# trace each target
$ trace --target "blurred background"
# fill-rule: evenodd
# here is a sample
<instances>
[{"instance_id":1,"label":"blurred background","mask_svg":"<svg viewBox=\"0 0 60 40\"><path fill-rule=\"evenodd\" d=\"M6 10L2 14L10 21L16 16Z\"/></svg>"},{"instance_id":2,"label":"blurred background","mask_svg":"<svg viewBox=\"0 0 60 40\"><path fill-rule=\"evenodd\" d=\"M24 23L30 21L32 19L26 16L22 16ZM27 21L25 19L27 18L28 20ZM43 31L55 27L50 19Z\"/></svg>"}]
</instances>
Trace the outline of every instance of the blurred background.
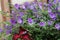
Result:
<instances>
[{"instance_id":1,"label":"blurred background","mask_svg":"<svg viewBox=\"0 0 60 40\"><path fill-rule=\"evenodd\" d=\"M31 2L35 0L11 0L11 2L13 5L17 3L18 4L23 4L25 2ZM0 11L1 9L1 0L0 1Z\"/></svg>"}]
</instances>

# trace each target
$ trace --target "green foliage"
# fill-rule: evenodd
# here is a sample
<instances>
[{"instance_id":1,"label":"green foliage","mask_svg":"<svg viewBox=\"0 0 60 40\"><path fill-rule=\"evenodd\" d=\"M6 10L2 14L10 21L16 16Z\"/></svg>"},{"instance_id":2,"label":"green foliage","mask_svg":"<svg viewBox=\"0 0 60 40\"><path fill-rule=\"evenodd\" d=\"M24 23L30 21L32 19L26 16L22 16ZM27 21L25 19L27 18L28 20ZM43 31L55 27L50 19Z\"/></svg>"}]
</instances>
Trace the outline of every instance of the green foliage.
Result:
<instances>
[{"instance_id":1,"label":"green foliage","mask_svg":"<svg viewBox=\"0 0 60 40\"><path fill-rule=\"evenodd\" d=\"M11 35L7 37L6 40L12 40L12 35Z\"/></svg>"},{"instance_id":2,"label":"green foliage","mask_svg":"<svg viewBox=\"0 0 60 40\"><path fill-rule=\"evenodd\" d=\"M26 8L24 11L21 7L20 9L17 9L15 7L12 7L12 9L16 14L13 15L13 13L11 15L13 15L14 17L11 17L14 18L16 21L21 18L20 18L17 17L21 15L17 13L23 12L25 14L21 17L23 21L23 23L18 23L18 22L15 25L14 24L12 29L11 35L7 38L7 40L12 40L12 36L13 36L13 34L15 34L15 33L19 33L19 28L21 26L27 30L28 30L31 35L31 37L33 40L60 40L60 30L57 29L55 28L55 24L60 22L60 15L57 15L57 17L56 17L57 19L56 20L52 20L52 18L50 18L49 13L47 9L48 7L45 7L45 9L43 10L39 8L39 6L37 6L36 4L35 5L33 4L35 7L34 7L35 9L33 9L32 10L28 8L32 5L30 4L29 7ZM51 13L55 13L56 12L56 13L60 13L58 10L56 10L57 4L53 4L53 2L52 2L53 6L51 6ZM46 24L45 26L41 26L39 25L40 22L46 22L45 24ZM31 24L28 23L28 18L31 18L33 21ZM52 25L48 25L48 20L52 20L53 22ZM4 22L4 24L8 24L8 27L9 25L12 25L11 23L8 22ZM38 10L36 12L34 12L35 10ZM54 17L54 14L51 17ZM18 39L18 40L21 40L21 39ZM37 15L38 17L35 16ZM19 22L22 21L20 20ZM60 28L60 25L59 28ZM17 16L15 17L15 16ZM34 23L32 24L32 23ZM46 5L45 5L46 6ZM37 7L36 7L37 6ZM50 6L49 7L50 7ZM34 10L34 11L33 10ZM26 12L26 13L25 13ZM6 14L5 14L6 15ZM36 21L35 21L36 20ZM42 24L41 24L42 25Z\"/></svg>"}]
</instances>

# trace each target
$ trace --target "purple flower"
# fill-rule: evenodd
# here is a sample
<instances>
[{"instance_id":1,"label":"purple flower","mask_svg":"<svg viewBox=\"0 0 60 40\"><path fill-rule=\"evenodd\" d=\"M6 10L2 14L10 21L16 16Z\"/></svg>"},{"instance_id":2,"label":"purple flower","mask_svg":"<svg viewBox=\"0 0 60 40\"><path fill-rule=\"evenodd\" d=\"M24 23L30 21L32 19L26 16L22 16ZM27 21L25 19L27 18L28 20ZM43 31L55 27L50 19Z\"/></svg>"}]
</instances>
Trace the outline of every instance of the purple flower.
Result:
<instances>
[{"instance_id":1,"label":"purple flower","mask_svg":"<svg viewBox=\"0 0 60 40\"><path fill-rule=\"evenodd\" d=\"M48 25L52 25L53 23L53 21L49 20L48 19L48 23L47 21Z\"/></svg>"},{"instance_id":2,"label":"purple flower","mask_svg":"<svg viewBox=\"0 0 60 40\"><path fill-rule=\"evenodd\" d=\"M3 32L3 31L0 27L0 33Z\"/></svg>"},{"instance_id":3,"label":"purple flower","mask_svg":"<svg viewBox=\"0 0 60 40\"><path fill-rule=\"evenodd\" d=\"M38 18L41 16L37 14L36 15L35 13L35 17Z\"/></svg>"},{"instance_id":4,"label":"purple flower","mask_svg":"<svg viewBox=\"0 0 60 40\"><path fill-rule=\"evenodd\" d=\"M6 25L5 28L8 29L12 29L12 26L10 26Z\"/></svg>"},{"instance_id":5,"label":"purple flower","mask_svg":"<svg viewBox=\"0 0 60 40\"><path fill-rule=\"evenodd\" d=\"M13 11L12 9L11 13L15 13L14 9Z\"/></svg>"},{"instance_id":6,"label":"purple flower","mask_svg":"<svg viewBox=\"0 0 60 40\"><path fill-rule=\"evenodd\" d=\"M48 7L52 7L53 5L54 4L50 3L49 2Z\"/></svg>"},{"instance_id":7,"label":"purple flower","mask_svg":"<svg viewBox=\"0 0 60 40\"><path fill-rule=\"evenodd\" d=\"M13 30L6 30L6 34L10 34L12 31Z\"/></svg>"},{"instance_id":8,"label":"purple flower","mask_svg":"<svg viewBox=\"0 0 60 40\"><path fill-rule=\"evenodd\" d=\"M28 18L28 24L33 24L33 19L32 18Z\"/></svg>"},{"instance_id":9,"label":"purple flower","mask_svg":"<svg viewBox=\"0 0 60 40\"><path fill-rule=\"evenodd\" d=\"M35 14L38 10L35 9L32 10Z\"/></svg>"},{"instance_id":10,"label":"purple flower","mask_svg":"<svg viewBox=\"0 0 60 40\"><path fill-rule=\"evenodd\" d=\"M49 7L48 10L49 13L52 12L52 11Z\"/></svg>"},{"instance_id":11,"label":"purple flower","mask_svg":"<svg viewBox=\"0 0 60 40\"><path fill-rule=\"evenodd\" d=\"M29 8L29 9L33 10L34 9L34 5L30 5Z\"/></svg>"},{"instance_id":12,"label":"purple flower","mask_svg":"<svg viewBox=\"0 0 60 40\"><path fill-rule=\"evenodd\" d=\"M15 11L13 10L12 10L10 15L13 17L17 16L16 15Z\"/></svg>"},{"instance_id":13,"label":"purple flower","mask_svg":"<svg viewBox=\"0 0 60 40\"><path fill-rule=\"evenodd\" d=\"M53 20L53 21L58 19L56 17L51 19Z\"/></svg>"},{"instance_id":14,"label":"purple flower","mask_svg":"<svg viewBox=\"0 0 60 40\"><path fill-rule=\"evenodd\" d=\"M41 22L40 21L39 26L45 26L46 24L46 22Z\"/></svg>"},{"instance_id":15,"label":"purple flower","mask_svg":"<svg viewBox=\"0 0 60 40\"><path fill-rule=\"evenodd\" d=\"M32 2L32 4L35 8L37 5L37 3L36 2Z\"/></svg>"},{"instance_id":16,"label":"purple flower","mask_svg":"<svg viewBox=\"0 0 60 40\"><path fill-rule=\"evenodd\" d=\"M16 21L21 24L22 22L23 24L23 20L20 18Z\"/></svg>"},{"instance_id":17,"label":"purple flower","mask_svg":"<svg viewBox=\"0 0 60 40\"><path fill-rule=\"evenodd\" d=\"M58 30L60 30L60 23L56 23L58 24L55 24L55 28Z\"/></svg>"},{"instance_id":18,"label":"purple flower","mask_svg":"<svg viewBox=\"0 0 60 40\"><path fill-rule=\"evenodd\" d=\"M42 9L42 2L41 2L38 4L40 9Z\"/></svg>"},{"instance_id":19,"label":"purple flower","mask_svg":"<svg viewBox=\"0 0 60 40\"><path fill-rule=\"evenodd\" d=\"M60 0L57 1L60 2Z\"/></svg>"},{"instance_id":20,"label":"purple flower","mask_svg":"<svg viewBox=\"0 0 60 40\"><path fill-rule=\"evenodd\" d=\"M24 13L23 12L19 12L20 17L24 16Z\"/></svg>"},{"instance_id":21,"label":"purple flower","mask_svg":"<svg viewBox=\"0 0 60 40\"><path fill-rule=\"evenodd\" d=\"M10 21L12 25L15 25L16 24L16 20L12 18Z\"/></svg>"},{"instance_id":22,"label":"purple flower","mask_svg":"<svg viewBox=\"0 0 60 40\"><path fill-rule=\"evenodd\" d=\"M13 10L12 10L10 15L15 18L16 18L16 14L17 15L15 11Z\"/></svg>"},{"instance_id":23,"label":"purple flower","mask_svg":"<svg viewBox=\"0 0 60 40\"><path fill-rule=\"evenodd\" d=\"M16 4L13 6L18 10L20 7L20 5Z\"/></svg>"},{"instance_id":24,"label":"purple flower","mask_svg":"<svg viewBox=\"0 0 60 40\"><path fill-rule=\"evenodd\" d=\"M28 23L32 23L33 22L32 18L28 18Z\"/></svg>"},{"instance_id":25,"label":"purple flower","mask_svg":"<svg viewBox=\"0 0 60 40\"><path fill-rule=\"evenodd\" d=\"M60 11L60 6L59 7L58 5L57 10Z\"/></svg>"},{"instance_id":26,"label":"purple flower","mask_svg":"<svg viewBox=\"0 0 60 40\"><path fill-rule=\"evenodd\" d=\"M60 16L60 12L58 12L57 15Z\"/></svg>"},{"instance_id":27,"label":"purple flower","mask_svg":"<svg viewBox=\"0 0 60 40\"><path fill-rule=\"evenodd\" d=\"M21 8L25 10L26 9L25 5L22 5Z\"/></svg>"},{"instance_id":28,"label":"purple flower","mask_svg":"<svg viewBox=\"0 0 60 40\"><path fill-rule=\"evenodd\" d=\"M56 18L56 14L54 13L49 13L50 18Z\"/></svg>"},{"instance_id":29,"label":"purple flower","mask_svg":"<svg viewBox=\"0 0 60 40\"><path fill-rule=\"evenodd\" d=\"M58 3L57 2L57 0L54 0L53 3L54 4Z\"/></svg>"},{"instance_id":30,"label":"purple flower","mask_svg":"<svg viewBox=\"0 0 60 40\"><path fill-rule=\"evenodd\" d=\"M25 7L27 7L31 4L28 2L26 2L24 3Z\"/></svg>"}]
</instances>

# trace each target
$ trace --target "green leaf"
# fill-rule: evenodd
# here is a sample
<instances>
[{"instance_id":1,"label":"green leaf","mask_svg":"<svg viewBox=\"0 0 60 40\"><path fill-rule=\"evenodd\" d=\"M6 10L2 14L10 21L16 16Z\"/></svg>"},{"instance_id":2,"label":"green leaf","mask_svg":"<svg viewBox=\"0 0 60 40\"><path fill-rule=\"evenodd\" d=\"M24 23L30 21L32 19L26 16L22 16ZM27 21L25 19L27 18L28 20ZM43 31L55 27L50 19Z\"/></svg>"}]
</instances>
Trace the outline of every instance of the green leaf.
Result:
<instances>
[{"instance_id":1,"label":"green leaf","mask_svg":"<svg viewBox=\"0 0 60 40\"><path fill-rule=\"evenodd\" d=\"M11 35L7 37L7 40L12 40L12 35Z\"/></svg>"},{"instance_id":2,"label":"green leaf","mask_svg":"<svg viewBox=\"0 0 60 40\"><path fill-rule=\"evenodd\" d=\"M22 39L17 39L20 40Z\"/></svg>"}]
</instances>

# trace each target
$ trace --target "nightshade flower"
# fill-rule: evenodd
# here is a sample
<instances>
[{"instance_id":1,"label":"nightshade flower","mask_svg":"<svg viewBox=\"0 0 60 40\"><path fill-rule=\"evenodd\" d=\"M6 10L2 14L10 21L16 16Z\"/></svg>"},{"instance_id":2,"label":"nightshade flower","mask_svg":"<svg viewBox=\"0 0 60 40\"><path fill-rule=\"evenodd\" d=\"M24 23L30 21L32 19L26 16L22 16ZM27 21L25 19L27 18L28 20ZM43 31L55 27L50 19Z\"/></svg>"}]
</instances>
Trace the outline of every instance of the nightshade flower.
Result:
<instances>
[{"instance_id":1,"label":"nightshade flower","mask_svg":"<svg viewBox=\"0 0 60 40\"><path fill-rule=\"evenodd\" d=\"M45 26L46 24L46 22L41 22L40 21L39 26Z\"/></svg>"},{"instance_id":2,"label":"nightshade flower","mask_svg":"<svg viewBox=\"0 0 60 40\"><path fill-rule=\"evenodd\" d=\"M58 30L60 30L60 23L56 23L58 24L55 24L55 28Z\"/></svg>"},{"instance_id":3,"label":"nightshade flower","mask_svg":"<svg viewBox=\"0 0 60 40\"><path fill-rule=\"evenodd\" d=\"M21 8L25 10L26 9L25 5L22 5Z\"/></svg>"},{"instance_id":4,"label":"nightshade flower","mask_svg":"<svg viewBox=\"0 0 60 40\"><path fill-rule=\"evenodd\" d=\"M24 16L24 13L23 12L19 12L20 17Z\"/></svg>"},{"instance_id":5,"label":"nightshade flower","mask_svg":"<svg viewBox=\"0 0 60 40\"><path fill-rule=\"evenodd\" d=\"M31 5L30 4L29 2L25 2L24 4L26 8Z\"/></svg>"},{"instance_id":6,"label":"nightshade flower","mask_svg":"<svg viewBox=\"0 0 60 40\"><path fill-rule=\"evenodd\" d=\"M18 10L20 7L20 5L16 4L13 6Z\"/></svg>"},{"instance_id":7,"label":"nightshade flower","mask_svg":"<svg viewBox=\"0 0 60 40\"><path fill-rule=\"evenodd\" d=\"M16 21L21 24L22 22L23 24L23 22L22 18L20 18Z\"/></svg>"},{"instance_id":8,"label":"nightshade flower","mask_svg":"<svg viewBox=\"0 0 60 40\"><path fill-rule=\"evenodd\" d=\"M52 25L53 23L53 21L49 20L47 21L48 25Z\"/></svg>"},{"instance_id":9,"label":"nightshade flower","mask_svg":"<svg viewBox=\"0 0 60 40\"><path fill-rule=\"evenodd\" d=\"M6 30L6 34L10 34L12 32L11 28L10 30Z\"/></svg>"},{"instance_id":10,"label":"nightshade flower","mask_svg":"<svg viewBox=\"0 0 60 40\"><path fill-rule=\"evenodd\" d=\"M60 6L59 7L58 5L57 10L60 11Z\"/></svg>"},{"instance_id":11,"label":"nightshade flower","mask_svg":"<svg viewBox=\"0 0 60 40\"><path fill-rule=\"evenodd\" d=\"M24 12L19 12L19 16L22 18L24 16Z\"/></svg>"},{"instance_id":12,"label":"nightshade flower","mask_svg":"<svg viewBox=\"0 0 60 40\"><path fill-rule=\"evenodd\" d=\"M12 18L10 21L12 25L15 25L16 24L16 20Z\"/></svg>"},{"instance_id":13,"label":"nightshade flower","mask_svg":"<svg viewBox=\"0 0 60 40\"><path fill-rule=\"evenodd\" d=\"M57 15L60 16L60 12L58 12Z\"/></svg>"},{"instance_id":14,"label":"nightshade flower","mask_svg":"<svg viewBox=\"0 0 60 40\"><path fill-rule=\"evenodd\" d=\"M0 27L0 33L3 31Z\"/></svg>"},{"instance_id":15,"label":"nightshade flower","mask_svg":"<svg viewBox=\"0 0 60 40\"><path fill-rule=\"evenodd\" d=\"M42 2L41 2L38 4L40 9L42 9Z\"/></svg>"},{"instance_id":16,"label":"nightshade flower","mask_svg":"<svg viewBox=\"0 0 60 40\"><path fill-rule=\"evenodd\" d=\"M52 18L52 20L57 20L56 16L55 18Z\"/></svg>"},{"instance_id":17,"label":"nightshade flower","mask_svg":"<svg viewBox=\"0 0 60 40\"><path fill-rule=\"evenodd\" d=\"M30 5L29 8L29 9L33 10L34 9L34 5Z\"/></svg>"},{"instance_id":18,"label":"nightshade flower","mask_svg":"<svg viewBox=\"0 0 60 40\"><path fill-rule=\"evenodd\" d=\"M53 4L57 4L57 0L54 0L53 3Z\"/></svg>"},{"instance_id":19,"label":"nightshade flower","mask_svg":"<svg viewBox=\"0 0 60 40\"><path fill-rule=\"evenodd\" d=\"M16 18L16 12L13 10L12 9L10 16Z\"/></svg>"},{"instance_id":20,"label":"nightshade flower","mask_svg":"<svg viewBox=\"0 0 60 40\"><path fill-rule=\"evenodd\" d=\"M10 26L6 25L5 28L8 29L12 29L12 26Z\"/></svg>"},{"instance_id":21,"label":"nightshade flower","mask_svg":"<svg viewBox=\"0 0 60 40\"><path fill-rule=\"evenodd\" d=\"M11 13L15 13L14 9L13 11L12 9Z\"/></svg>"},{"instance_id":22,"label":"nightshade flower","mask_svg":"<svg viewBox=\"0 0 60 40\"><path fill-rule=\"evenodd\" d=\"M53 5L54 4L50 3L49 2L48 7L52 7Z\"/></svg>"},{"instance_id":23,"label":"nightshade flower","mask_svg":"<svg viewBox=\"0 0 60 40\"><path fill-rule=\"evenodd\" d=\"M48 7L48 12L52 12L53 11L49 8Z\"/></svg>"},{"instance_id":24,"label":"nightshade flower","mask_svg":"<svg viewBox=\"0 0 60 40\"><path fill-rule=\"evenodd\" d=\"M33 19L32 18L28 18L27 22L28 20L28 24L31 24L29 25L33 24Z\"/></svg>"},{"instance_id":25,"label":"nightshade flower","mask_svg":"<svg viewBox=\"0 0 60 40\"><path fill-rule=\"evenodd\" d=\"M56 14L54 13L49 13L50 18L56 18Z\"/></svg>"},{"instance_id":26,"label":"nightshade flower","mask_svg":"<svg viewBox=\"0 0 60 40\"><path fill-rule=\"evenodd\" d=\"M33 15L37 18L39 18L41 16L37 14Z\"/></svg>"},{"instance_id":27,"label":"nightshade flower","mask_svg":"<svg viewBox=\"0 0 60 40\"><path fill-rule=\"evenodd\" d=\"M33 6L35 6L36 8L37 4L36 2L32 2Z\"/></svg>"},{"instance_id":28,"label":"nightshade flower","mask_svg":"<svg viewBox=\"0 0 60 40\"><path fill-rule=\"evenodd\" d=\"M57 1L60 2L60 0Z\"/></svg>"}]
</instances>

